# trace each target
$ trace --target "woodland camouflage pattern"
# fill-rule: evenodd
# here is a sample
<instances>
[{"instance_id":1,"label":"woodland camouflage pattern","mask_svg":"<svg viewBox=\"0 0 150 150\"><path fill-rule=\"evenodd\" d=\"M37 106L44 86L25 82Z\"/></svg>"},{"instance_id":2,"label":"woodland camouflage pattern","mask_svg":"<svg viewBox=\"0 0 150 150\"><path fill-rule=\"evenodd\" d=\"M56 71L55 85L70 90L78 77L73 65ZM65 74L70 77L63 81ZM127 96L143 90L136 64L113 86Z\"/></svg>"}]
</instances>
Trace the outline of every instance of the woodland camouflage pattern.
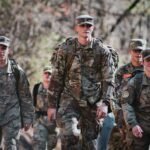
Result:
<instances>
[{"instance_id":1,"label":"woodland camouflage pattern","mask_svg":"<svg viewBox=\"0 0 150 150\"><path fill-rule=\"evenodd\" d=\"M117 108L117 109L115 113L116 121L118 129L116 127L112 133L112 135L110 145L110 149L113 150L119 150L121 148L122 150L122 148L126 150L132 150L132 139L133 139L131 134L128 130L124 120L123 117L122 106L121 96L122 98L122 91L124 87L128 84L128 82L136 73L144 71L143 70L143 66L136 66L138 67L133 66L131 62L119 68L115 74L115 92L117 100L116 103L120 106L115 108ZM119 131L119 129L122 133L122 136ZM121 139L122 140L117 140L117 139Z\"/></svg>"},{"instance_id":2,"label":"woodland camouflage pattern","mask_svg":"<svg viewBox=\"0 0 150 150\"><path fill-rule=\"evenodd\" d=\"M150 133L150 97L150 78L149 78L143 73L140 74L138 74L132 79L131 79L127 87L128 88L125 88L122 95L124 104L123 105L125 113L125 118L128 124L132 127L136 126L134 125L138 125L142 128L143 132L143 137L139 139L138 138L134 138L134 140L136 147L133 147L138 150L143 149L148 150L149 144L150 144L148 141L149 141ZM138 84L139 80L141 80L141 87L137 87L137 82ZM143 147L143 146L145 142L149 143L146 147ZM140 92L136 92L139 91L137 88L140 88Z\"/></svg>"},{"instance_id":3,"label":"woodland camouflage pattern","mask_svg":"<svg viewBox=\"0 0 150 150\"><path fill-rule=\"evenodd\" d=\"M47 148L49 149L53 149L56 145L57 140L56 136L55 127L56 129L56 124L55 120L50 122L48 119L46 113L45 115L41 115L38 113L36 116L34 126L33 143L33 148L36 150L45 150L46 148L46 141L48 146ZM35 106L36 112L46 112L47 112L48 106L48 100L47 98L48 94L47 89L44 88L42 83L40 83L38 90L36 102L36 108Z\"/></svg>"},{"instance_id":4,"label":"woodland camouflage pattern","mask_svg":"<svg viewBox=\"0 0 150 150\"><path fill-rule=\"evenodd\" d=\"M8 66L2 69L0 69L0 114L0 128L1 126L3 132L4 144L5 148L3 149L11 150L16 147L15 141L16 135L17 135L19 130L21 127L21 117L19 112L21 111L22 113L22 117L24 125L25 124L32 124L33 120L33 108L31 95L29 89L29 84L25 75L22 69L18 66L20 75L19 81L17 81L18 83L18 89L21 102L21 107L20 109L18 97L16 93L16 80L13 72L11 66L9 59L8 61Z\"/></svg>"},{"instance_id":5,"label":"woodland camouflage pattern","mask_svg":"<svg viewBox=\"0 0 150 150\"><path fill-rule=\"evenodd\" d=\"M108 49L99 41L99 42L94 39L92 41L89 45L85 46L80 45L76 39L67 39L64 43L60 45L54 52L52 57L51 62L53 66L51 85L49 88L50 97L49 100L49 107L58 108L57 119L58 124L62 132L61 138L62 142L62 149L65 150L75 150L84 149L88 150L95 149L94 145L91 141L97 138L98 129L98 125L96 121L96 102L103 101L108 103L112 95L112 81L113 75L112 60L111 55ZM74 127L78 126L81 130L81 134L77 136L74 132Z\"/></svg>"}]
</instances>

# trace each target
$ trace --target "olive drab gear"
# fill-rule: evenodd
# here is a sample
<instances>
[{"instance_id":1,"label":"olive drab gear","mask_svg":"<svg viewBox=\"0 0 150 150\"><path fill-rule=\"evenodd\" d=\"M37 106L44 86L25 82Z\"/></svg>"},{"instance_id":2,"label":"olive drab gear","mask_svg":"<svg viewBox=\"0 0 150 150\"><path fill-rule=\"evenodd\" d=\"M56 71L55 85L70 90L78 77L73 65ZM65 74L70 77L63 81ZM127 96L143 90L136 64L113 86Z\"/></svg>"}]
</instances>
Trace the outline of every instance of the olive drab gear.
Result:
<instances>
[{"instance_id":1,"label":"olive drab gear","mask_svg":"<svg viewBox=\"0 0 150 150\"><path fill-rule=\"evenodd\" d=\"M20 78L20 74L17 63L14 59L10 59L10 61L12 69L16 82L16 93L17 95L20 108L21 124L21 126L22 128L24 124L23 121L23 115L21 109L21 100L19 94L18 87L18 83Z\"/></svg>"},{"instance_id":2,"label":"olive drab gear","mask_svg":"<svg viewBox=\"0 0 150 150\"><path fill-rule=\"evenodd\" d=\"M41 83L42 82L35 84L34 88L33 89L33 104L36 108L37 103L37 99L38 89Z\"/></svg>"},{"instance_id":3,"label":"olive drab gear","mask_svg":"<svg viewBox=\"0 0 150 150\"><path fill-rule=\"evenodd\" d=\"M73 60L74 60L76 48L76 41L74 41L78 39L70 37L68 38L67 38L65 42L67 46L66 47L66 62L65 67L64 78L69 71L72 65ZM100 47L104 47L109 50L112 57L112 64L111 64L113 67L114 72L116 70L118 66L119 59L118 52L117 54L116 50L109 46L104 44L101 39L95 38L94 37L93 41L96 46L102 48ZM101 62L98 56L97 55L97 50L94 50L94 54L95 60L94 58L96 69L99 70L100 70L101 66ZM93 102L88 102L93 105L94 104L98 101L96 100ZM56 52L58 50L60 45L59 44L56 48ZM102 93L102 91L99 92ZM57 108L59 107L58 105ZM53 61L52 59L51 61ZM58 102L59 104L59 101Z\"/></svg>"}]
</instances>

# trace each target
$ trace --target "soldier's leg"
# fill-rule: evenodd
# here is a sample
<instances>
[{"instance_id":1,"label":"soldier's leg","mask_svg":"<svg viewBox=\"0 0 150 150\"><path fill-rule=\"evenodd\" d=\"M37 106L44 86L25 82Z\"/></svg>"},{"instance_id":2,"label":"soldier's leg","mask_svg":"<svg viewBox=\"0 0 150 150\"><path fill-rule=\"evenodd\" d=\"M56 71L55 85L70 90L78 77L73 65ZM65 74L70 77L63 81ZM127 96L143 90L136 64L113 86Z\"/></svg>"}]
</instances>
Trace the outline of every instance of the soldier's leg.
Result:
<instances>
[{"instance_id":1,"label":"soldier's leg","mask_svg":"<svg viewBox=\"0 0 150 150\"><path fill-rule=\"evenodd\" d=\"M46 145L48 138L48 131L46 127L39 123L35 123L34 125L33 140L33 149L36 150L45 150L46 149Z\"/></svg>"},{"instance_id":2,"label":"soldier's leg","mask_svg":"<svg viewBox=\"0 0 150 150\"><path fill-rule=\"evenodd\" d=\"M97 147L96 141L98 134L99 130L99 126L96 120L96 112L95 110L97 109L91 110L93 109L88 106L86 107L81 109L82 114L81 115L81 124L82 140L82 150L96 150L96 145Z\"/></svg>"},{"instance_id":3,"label":"soldier's leg","mask_svg":"<svg viewBox=\"0 0 150 150\"><path fill-rule=\"evenodd\" d=\"M134 137L133 148L133 150L149 150L150 140L150 134L147 134L143 132L143 134L142 138L138 138Z\"/></svg>"},{"instance_id":4,"label":"soldier's leg","mask_svg":"<svg viewBox=\"0 0 150 150\"><path fill-rule=\"evenodd\" d=\"M11 121L4 126L2 127L3 139L4 150L15 150L17 149L16 144L16 140L17 142L16 138L18 134L19 130L21 126L20 124L20 120L18 119Z\"/></svg>"},{"instance_id":5,"label":"soldier's leg","mask_svg":"<svg viewBox=\"0 0 150 150\"><path fill-rule=\"evenodd\" d=\"M69 110L67 110L67 108L59 108L57 115L57 119L56 119L58 127L60 130L60 135L59 135L61 142L61 149L64 150L81 150L80 136L81 136L79 131L80 131L77 126L78 124L78 114L76 114L76 112L71 109ZM63 110L65 109L65 111Z\"/></svg>"}]
</instances>

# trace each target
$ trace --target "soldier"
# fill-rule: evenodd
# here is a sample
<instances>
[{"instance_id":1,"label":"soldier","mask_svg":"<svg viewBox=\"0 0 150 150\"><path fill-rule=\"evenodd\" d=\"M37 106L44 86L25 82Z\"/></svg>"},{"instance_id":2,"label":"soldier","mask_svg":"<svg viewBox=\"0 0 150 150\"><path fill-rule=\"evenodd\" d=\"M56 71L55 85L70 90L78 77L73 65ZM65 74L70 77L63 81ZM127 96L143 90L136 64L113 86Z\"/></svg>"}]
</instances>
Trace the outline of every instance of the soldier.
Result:
<instances>
[{"instance_id":1,"label":"soldier","mask_svg":"<svg viewBox=\"0 0 150 150\"><path fill-rule=\"evenodd\" d=\"M0 36L0 92L0 127L2 131L4 150L12 150L16 149L16 137L20 128L22 127L26 130L29 128L33 121L33 108L31 94L29 90L29 84L26 76L24 72L19 65L17 65L15 61L8 58L10 41L7 37L3 36Z\"/></svg>"},{"instance_id":2,"label":"soldier","mask_svg":"<svg viewBox=\"0 0 150 150\"><path fill-rule=\"evenodd\" d=\"M36 115L34 127L33 142L33 148L36 150L46 150L44 149L52 150L56 145L57 140L56 139L56 131L55 133L56 124L55 120L51 120L51 122L49 121L47 117L48 101L47 97L48 93L48 87L50 82L51 76L51 69L50 67L46 67L43 69L42 78L42 82L35 84L34 88L33 89L33 96L35 109L35 113Z\"/></svg>"},{"instance_id":3,"label":"soldier","mask_svg":"<svg viewBox=\"0 0 150 150\"><path fill-rule=\"evenodd\" d=\"M61 146L62 150L95 150L96 148L94 142L97 137L99 127L98 120L107 116L109 106L110 102L109 101L112 95L113 86L112 84L113 72L112 61L112 57L110 52L106 46L98 39L92 37L92 33L94 29L94 18L88 15L81 15L76 18L75 29L77 33L77 38L69 38L56 49L53 54L51 59L52 65L52 74L51 83L49 89L49 106L48 113L49 119L55 118L57 108L57 117L56 121L60 130Z\"/></svg>"},{"instance_id":4,"label":"soldier","mask_svg":"<svg viewBox=\"0 0 150 150\"><path fill-rule=\"evenodd\" d=\"M143 60L144 72L141 73L136 75L135 77L130 80L127 86L127 88L124 88L122 95L123 111L124 109L125 119L129 125L131 127L134 141L133 146L133 150L142 150L140 149L148 150L150 145L150 48L145 48L147 49L142 52Z\"/></svg>"},{"instance_id":5,"label":"soldier","mask_svg":"<svg viewBox=\"0 0 150 150\"><path fill-rule=\"evenodd\" d=\"M131 59L129 63L124 65L118 69L115 75L115 79L116 89L117 98L119 101L119 105L121 108L121 98L123 87L126 86L129 80L130 79L137 73L143 71L142 59L141 52L145 47L146 45L146 41L143 39L131 39L129 45L129 51L130 57ZM119 146L123 147L122 146L126 149L132 149L131 146L132 142L131 138L130 138L126 136L126 132L128 132L123 118L123 113L121 109L117 112L117 127L118 127L120 131L121 137L122 138L120 142L123 142L121 143L117 143L115 147L114 141L113 143L112 141L112 145L114 148L116 150L117 147Z\"/></svg>"}]
</instances>

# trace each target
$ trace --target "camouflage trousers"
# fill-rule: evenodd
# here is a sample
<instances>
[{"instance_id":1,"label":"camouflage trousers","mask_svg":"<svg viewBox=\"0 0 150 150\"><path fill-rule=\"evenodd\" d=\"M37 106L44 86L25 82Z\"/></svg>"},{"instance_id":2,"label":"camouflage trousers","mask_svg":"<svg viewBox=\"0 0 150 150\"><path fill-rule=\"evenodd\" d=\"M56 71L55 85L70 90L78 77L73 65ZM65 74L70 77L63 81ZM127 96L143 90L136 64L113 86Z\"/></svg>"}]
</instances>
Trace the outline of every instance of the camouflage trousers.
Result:
<instances>
[{"instance_id":1,"label":"camouflage trousers","mask_svg":"<svg viewBox=\"0 0 150 150\"><path fill-rule=\"evenodd\" d=\"M133 139L134 141L133 146L133 150L149 150L150 144L150 134L148 134L145 132L143 132L143 134L142 138L138 138L134 137Z\"/></svg>"},{"instance_id":2,"label":"camouflage trousers","mask_svg":"<svg viewBox=\"0 0 150 150\"><path fill-rule=\"evenodd\" d=\"M86 107L79 107L75 102L71 101L67 101L65 105L60 107L58 110L57 117L57 124L60 129L61 149L64 150L95 150L96 148L96 144L95 139L97 138L99 127L96 121L96 112L94 107L92 110L92 108L88 106Z\"/></svg>"},{"instance_id":3,"label":"camouflage trousers","mask_svg":"<svg viewBox=\"0 0 150 150\"><path fill-rule=\"evenodd\" d=\"M133 137L131 132L125 128L119 129L116 127L114 127L113 131L112 131L109 143L109 148L107 149L112 150L133 150Z\"/></svg>"},{"instance_id":4,"label":"camouflage trousers","mask_svg":"<svg viewBox=\"0 0 150 150\"><path fill-rule=\"evenodd\" d=\"M48 124L45 124L45 121L43 124L42 122L38 120L34 125L33 140L33 149L36 150L53 150L51 149L55 148L57 141L57 136L55 130L56 126L56 122L54 121Z\"/></svg>"},{"instance_id":5,"label":"camouflage trousers","mask_svg":"<svg viewBox=\"0 0 150 150\"><path fill-rule=\"evenodd\" d=\"M17 139L16 139L20 128L21 128L20 120L19 118L15 120L13 120L2 126L0 126L0 127L2 131L2 138L3 138L2 142L2 146L3 150L17 150Z\"/></svg>"}]
</instances>

